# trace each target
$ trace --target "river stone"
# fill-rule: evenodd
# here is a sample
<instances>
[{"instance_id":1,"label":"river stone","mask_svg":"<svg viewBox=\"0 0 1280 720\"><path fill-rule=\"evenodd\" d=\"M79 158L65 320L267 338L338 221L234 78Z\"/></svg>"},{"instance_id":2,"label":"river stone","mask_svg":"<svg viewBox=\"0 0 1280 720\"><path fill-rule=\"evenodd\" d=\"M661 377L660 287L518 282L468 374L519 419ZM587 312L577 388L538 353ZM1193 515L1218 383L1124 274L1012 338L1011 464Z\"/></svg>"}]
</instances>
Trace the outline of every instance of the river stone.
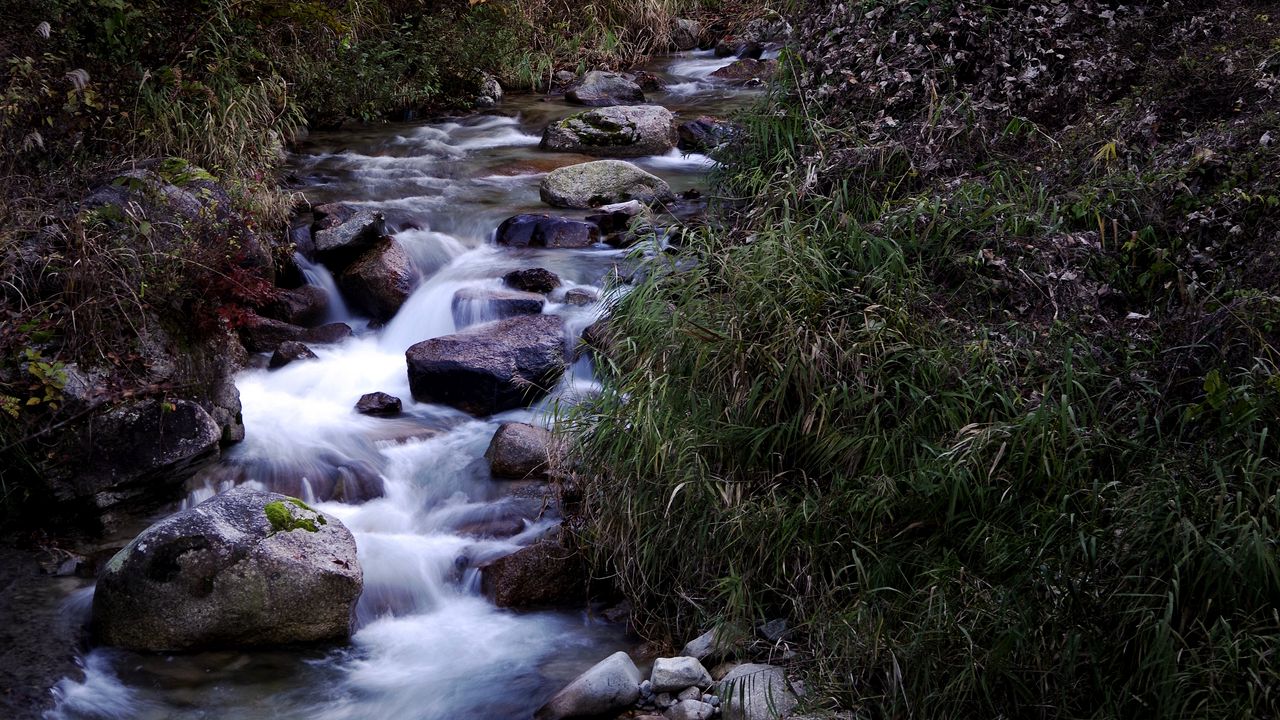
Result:
<instances>
[{"instance_id":1,"label":"river stone","mask_svg":"<svg viewBox=\"0 0 1280 720\"><path fill-rule=\"evenodd\" d=\"M712 684L712 678L696 657L675 657L673 658L658 658L654 661L651 677L652 686L655 692L678 692L692 686L707 688Z\"/></svg>"},{"instance_id":2,"label":"river stone","mask_svg":"<svg viewBox=\"0 0 1280 720\"><path fill-rule=\"evenodd\" d=\"M591 71L567 89L565 98L570 103L597 107L641 103L645 101L645 96L639 85L617 72Z\"/></svg>"},{"instance_id":3,"label":"river stone","mask_svg":"<svg viewBox=\"0 0 1280 720\"><path fill-rule=\"evenodd\" d=\"M562 284L560 278L552 272L544 268L537 267L512 271L503 276L503 280L506 285L520 291L531 292L546 294L551 292Z\"/></svg>"},{"instance_id":4,"label":"river stone","mask_svg":"<svg viewBox=\"0 0 1280 720\"><path fill-rule=\"evenodd\" d=\"M338 519L313 510L288 496L237 488L152 525L112 558L99 578L93 601L92 628L98 642L135 650L164 652L224 647L259 647L293 643L344 640L350 636L355 606L363 587L354 538Z\"/></svg>"},{"instance_id":5,"label":"river stone","mask_svg":"<svg viewBox=\"0 0 1280 720\"><path fill-rule=\"evenodd\" d=\"M265 316L295 325L308 326L321 321L329 309L330 299L325 289L315 285L304 285L298 288L280 290L263 311Z\"/></svg>"},{"instance_id":6,"label":"river stone","mask_svg":"<svg viewBox=\"0 0 1280 720\"><path fill-rule=\"evenodd\" d=\"M560 168L547 174L540 186L541 199L552 206L574 208L593 208L605 205L635 200L648 204L669 200L673 197L671 190L666 182L630 163L619 160L601 160Z\"/></svg>"},{"instance_id":7,"label":"river stone","mask_svg":"<svg viewBox=\"0 0 1280 720\"><path fill-rule=\"evenodd\" d=\"M799 703L789 688L782 668L765 664L744 664L736 667L723 677L715 692L721 698L723 717L727 720L771 720L789 715Z\"/></svg>"},{"instance_id":8,"label":"river stone","mask_svg":"<svg viewBox=\"0 0 1280 720\"><path fill-rule=\"evenodd\" d=\"M712 629L690 641L682 648L681 655L696 658L700 661L707 661L725 657L733 654L732 648L726 643L720 640L716 630Z\"/></svg>"},{"instance_id":9,"label":"river stone","mask_svg":"<svg viewBox=\"0 0 1280 720\"><path fill-rule=\"evenodd\" d=\"M452 335L431 339L410 347L406 353L410 386L415 399L422 402L443 403L476 415L487 415L524 406L548 393L565 371L564 319L553 315L532 315L512 318L473 327Z\"/></svg>"},{"instance_id":10,"label":"river stone","mask_svg":"<svg viewBox=\"0 0 1280 720\"><path fill-rule=\"evenodd\" d=\"M278 320L259 316L249 313L237 324L237 330L245 348L251 352L272 352L283 342L304 340L308 334L308 330L300 326Z\"/></svg>"},{"instance_id":11,"label":"river stone","mask_svg":"<svg viewBox=\"0 0 1280 720\"><path fill-rule=\"evenodd\" d=\"M632 157L664 154L675 147L676 139L673 127L674 115L665 108L654 105L604 107L576 114L547 126L541 141L541 149L559 152L570 152L601 156Z\"/></svg>"},{"instance_id":12,"label":"river stone","mask_svg":"<svg viewBox=\"0 0 1280 720\"><path fill-rule=\"evenodd\" d=\"M590 290L582 288L574 288L565 292L564 297L564 302L569 305L576 306L586 306L598 300L596 293Z\"/></svg>"},{"instance_id":13,"label":"river stone","mask_svg":"<svg viewBox=\"0 0 1280 720\"><path fill-rule=\"evenodd\" d=\"M569 683L536 712L534 720L556 720L598 716L619 711L634 704L639 697L640 672L626 652L619 651L600 662Z\"/></svg>"},{"instance_id":14,"label":"river stone","mask_svg":"<svg viewBox=\"0 0 1280 720\"><path fill-rule=\"evenodd\" d=\"M741 59L712 73L710 77L738 84L742 84L756 80L760 81L767 80L773 76L777 65L776 61L771 60L765 61L750 59Z\"/></svg>"},{"instance_id":15,"label":"river stone","mask_svg":"<svg viewBox=\"0 0 1280 720\"><path fill-rule=\"evenodd\" d=\"M549 448L551 441L551 433L545 429L524 423L512 422L502 424L495 433L484 456L490 463L491 473L494 477L517 479L537 479L546 477L549 460Z\"/></svg>"},{"instance_id":16,"label":"river stone","mask_svg":"<svg viewBox=\"0 0 1280 720\"><path fill-rule=\"evenodd\" d=\"M683 123L677 127L678 147L687 152L707 152L723 145L731 139L734 131L733 125L721 119L709 116L702 116L694 120Z\"/></svg>"},{"instance_id":17,"label":"river stone","mask_svg":"<svg viewBox=\"0 0 1280 720\"><path fill-rule=\"evenodd\" d=\"M278 369L299 360L317 359L315 353L303 343L295 341L287 341L282 343L274 352L268 362L268 369Z\"/></svg>"},{"instance_id":18,"label":"river stone","mask_svg":"<svg viewBox=\"0 0 1280 720\"><path fill-rule=\"evenodd\" d=\"M562 217L555 217L544 214L520 214L505 220L496 231L495 242L501 246L522 248L529 247L542 247L555 249L578 248L588 247L596 243L599 239L600 232L598 227L591 223Z\"/></svg>"},{"instance_id":19,"label":"river stone","mask_svg":"<svg viewBox=\"0 0 1280 720\"><path fill-rule=\"evenodd\" d=\"M522 315L532 315L541 313L547 299L541 294L510 290L472 287L467 287L456 291L451 303L451 309L455 324L459 328L493 320Z\"/></svg>"},{"instance_id":20,"label":"river stone","mask_svg":"<svg viewBox=\"0 0 1280 720\"><path fill-rule=\"evenodd\" d=\"M303 338L306 342L326 344L337 343L350 338L353 334L352 328L345 323L335 322L309 329L303 334Z\"/></svg>"},{"instance_id":21,"label":"river stone","mask_svg":"<svg viewBox=\"0 0 1280 720\"><path fill-rule=\"evenodd\" d=\"M585 604L587 590L587 566L582 556L577 550L567 547L553 534L515 552L488 562L481 566L481 588L498 607L523 609L556 606Z\"/></svg>"},{"instance_id":22,"label":"river stone","mask_svg":"<svg viewBox=\"0 0 1280 720\"><path fill-rule=\"evenodd\" d=\"M349 260L364 251L374 246L385 233L384 219L381 213L365 209L359 211L335 227L323 229L315 233L314 240L316 251L321 260L335 270L341 270Z\"/></svg>"},{"instance_id":23,"label":"river stone","mask_svg":"<svg viewBox=\"0 0 1280 720\"><path fill-rule=\"evenodd\" d=\"M702 25L695 20L683 18L676 18L673 22L671 32L671 44L673 49L679 51L687 51L697 48L703 31Z\"/></svg>"},{"instance_id":24,"label":"river stone","mask_svg":"<svg viewBox=\"0 0 1280 720\"><path fill-rule=\"evenodd\" d=\"M356 413L373 416L387 417L399 415L402 411L402 402L399 398L383 392L374 392L362 396L355 405Z\"/></svg>"},{"instance_id":25,"label":"river stone","mask_svg":"<svg viewBox=\"0 0 1280 720\"><path fill-rule=\"evenodd\" d=\"M341 273L338 279L339 287L352 304L375 319L384 322L393 317L417 285L418 278L408 254L398 242L391 238L384 238L364 253Z\"/></svg>"},{"instance_id":26,"label":"river stone","mask_svg":"<svg viewBox=\"0 0 1280 720\"><path fill-rule=\"evenodd\" d=\"M311 207L313 222L312 227L313 235L323 230L335 228L354 217L360 211L355 207L341 203L328 203Z\"/></svg>"},{"instance_id":27,"label":"river stone","mask_svg":"<svg viewBox=\"0 0 1280 720\"><path fill-rule=\"evenodd\" d=\"M715 713L715 707L698 699L683 699L671 706L664 714L665 720L709 720Z\"/></svg>"}]
</instances>

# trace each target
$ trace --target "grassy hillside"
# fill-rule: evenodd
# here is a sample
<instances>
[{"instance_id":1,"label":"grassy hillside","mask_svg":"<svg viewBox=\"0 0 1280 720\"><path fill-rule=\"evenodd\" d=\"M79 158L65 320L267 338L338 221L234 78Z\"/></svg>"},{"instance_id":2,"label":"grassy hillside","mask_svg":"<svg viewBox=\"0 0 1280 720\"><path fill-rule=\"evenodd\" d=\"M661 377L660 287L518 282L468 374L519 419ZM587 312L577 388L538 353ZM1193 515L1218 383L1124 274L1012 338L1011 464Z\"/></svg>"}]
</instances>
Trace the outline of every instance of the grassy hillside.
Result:
<instances>
[{"instance_id":1,"label":"grassy hillside","mask_svg":"<svg viewBox=\"0 0 1280 720\"><path fill-rule=\"evenodd\" d=\"M604 396L574 418L586 529L603 565L618 575L648 634L680 644L711 623L733 631L779 616L790 621L796 666L813 681L811 702L869 717L1273 717L1280 706L1280 446L1280 185L1280 20L1265 3L931 3L879 0L865 3L812 3L797 16L798 36L773 95L743 119L745 137L723 155L722 193L740 201L727 230L690 229L681 262L662 261L613 309Z\"/></svg>"}]
</instances>

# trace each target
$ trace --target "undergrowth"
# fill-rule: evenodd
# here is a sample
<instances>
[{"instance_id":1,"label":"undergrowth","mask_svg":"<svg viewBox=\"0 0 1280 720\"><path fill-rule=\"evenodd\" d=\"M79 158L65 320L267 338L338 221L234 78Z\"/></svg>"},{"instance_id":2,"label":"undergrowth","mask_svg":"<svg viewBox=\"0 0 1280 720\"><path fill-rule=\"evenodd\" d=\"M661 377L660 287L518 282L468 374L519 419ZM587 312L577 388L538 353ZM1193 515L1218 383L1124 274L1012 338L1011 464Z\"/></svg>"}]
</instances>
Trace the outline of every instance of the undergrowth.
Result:
<instances>
[{"instance_id":1,"label":"undergrowth","mask_svg":"<svg viewBox=\"0 0 1280 720\"><path fill-rule=\"evenodd\" d=\"M885 125L882 103L858 104L866 85L813 85L814 70L792 56L769 101L741 118L742 140L722 155L722 194L750 202L725 231L690 230L679 259L659 258L617 303L608 321L609 347L596 355L605 390L569 418L586 538L633 603L643 632L678 646L712 624L741 639L765 619L786 618L793 634L762 657L792 663L810 682L809 704L868 717L1273 717L1280 706L1280 463L1278 459L1280 287L1276 281L1276 152L1257 140L1275 121L1264 92L1225 112L1216 107L1145 147L1114 141L1142 121L1145 102L1159 103L1189 63L1127 76L1053 124L1010 107L975 104L969 79L910 96ZM1174 27L1231 27L1233 57L1265 78L1276 34L1258 9L1245 3L1225 9L1181 8ZM976 2L922 9L919 3L891 2L922 23L982 15ZM1178 45L1190 57L1223 52L1212 32ZM884 55L858 52L873 82ZM1060 99L1041 87L1027 103L1050 108ZM842 9L862 28L874 3ZM840 60L821 70L838 79L856 76ZM1143 19L1134 45L1159 37ZM891 61L880 71L902 83Z\"/></svg>"}]
</instances>

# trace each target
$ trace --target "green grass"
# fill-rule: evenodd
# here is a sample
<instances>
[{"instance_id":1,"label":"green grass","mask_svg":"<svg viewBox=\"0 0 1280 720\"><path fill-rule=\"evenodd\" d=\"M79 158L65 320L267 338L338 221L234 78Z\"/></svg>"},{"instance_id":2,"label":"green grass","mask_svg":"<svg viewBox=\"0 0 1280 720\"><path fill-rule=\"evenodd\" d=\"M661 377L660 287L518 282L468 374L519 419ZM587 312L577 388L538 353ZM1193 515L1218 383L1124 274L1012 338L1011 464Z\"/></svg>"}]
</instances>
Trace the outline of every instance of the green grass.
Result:
<instances>
[{"instance_id":1,"label":"green grass","mask_svg":"<svg viewBox=\"0 0 1280 720\"><path fill-rule=\"evenodd\" d=\"M869 717L1266 717L1280 706L1280 472L1274 419L1280 416L1277 352L1265 342L1276 298L1254 292L1254 311L1233 310L1245 353L1209 354L1196 392L1171 392L1176 373L1164 365L1180 340L1100 331L1070 303L1070 282L1048 283L1045 264L1069 234L1091 227L1022 163L1000 158L945 191L914 187L907 164L890 154L857 164L855 174L812 173L814 151L847 141L847 131L823 126L783 90L744 119L746 140L727 155L720 180L727 196L754 199L726 232L694 232L685 258L650 262L643 281L618 302L609 321L614 344L600 360L604 393L567 418L575 445L571 460L584 488L585 531L603 572L615 574L647 634L678 646L711 624L733 629L784 616L798 632L799 668L813 683L812 703ZM1087 255L1076 270L1140 288L1150 267L1116 248Z\"/></svg>"}]
</instances>

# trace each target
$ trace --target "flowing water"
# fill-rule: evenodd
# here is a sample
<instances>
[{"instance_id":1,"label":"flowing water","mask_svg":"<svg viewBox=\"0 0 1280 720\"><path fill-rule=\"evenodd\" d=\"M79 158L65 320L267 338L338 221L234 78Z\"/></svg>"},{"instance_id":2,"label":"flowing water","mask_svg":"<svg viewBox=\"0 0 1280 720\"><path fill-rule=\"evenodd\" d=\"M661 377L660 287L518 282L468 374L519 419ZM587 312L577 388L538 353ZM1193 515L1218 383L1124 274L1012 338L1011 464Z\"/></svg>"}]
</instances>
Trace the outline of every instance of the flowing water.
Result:
<instances>
[{"instance_id":1,"label":"flowing water","mask_svg":"<svg viewBox=\"0 0 1280 720\"><path fill-rule=\"evenodd\" d=\"M184 505L191 505L238 484L251 484L312 499L325 496L315 484L341 473L382 483L384 496L360 504L320 502L318 507L342 520L355 536L365 579L354 638L347 646L270 651L148 655L95 647L82 656L83 677L60 681L51 718L299 718L333 720L376 718L523 720L565 682L609 653L630 647L622 629L586 612L515 612L496 608L480 591L477 564L519 550L558 521L531 513L513 484L492 480L482 456L499 422L516 420L547 425L553 404L570 403L596 386L587 360L574 366L550 397L531 407L480 420L445 406L413 403L409 392L404 352L410 345L486 319L482 313L453 310L453 295L464 287L497 288L510 270L542 266L564 280L543 311L563 315L573 335L599 316L599 305L575 306L563 302L565 290L581 286L599 294L628 254L602 245L584 250L513 250L494 246L491 234L502 220L519 212L550 212L538 199L538 184L545 171L590 158L542 153L537 146L544 125L581 109L533 96L508 98L498 113L429 124L405 124L312 135L291 162L298 185L313 204L336 201L379 209L423 278L421 284L393 319L377 330L346 307L325 267L298 260L306 279L331 293L330 321L347 321L358 333L340 344L313 346L319 360L295 363L278 371L248 370L237 379L248 437L228 452L215 472L202 474ZM723 115L747 102L749 94L708 80L709 73L731 61L695 53L673 57L655 70L670 82L667 92L652 93L650 101L671 108L683 121L705 113ZM634 161L668 180L677 192L703 185L709 159L673 153ZM405 399L405 413L394 420L356 415L355 399L376 390ZM512 516L524 522L515 535L496 539L466 529ZM87 616L92 590L88 587L67 600L67 612Z\"/></svg>"}]
</instances>

